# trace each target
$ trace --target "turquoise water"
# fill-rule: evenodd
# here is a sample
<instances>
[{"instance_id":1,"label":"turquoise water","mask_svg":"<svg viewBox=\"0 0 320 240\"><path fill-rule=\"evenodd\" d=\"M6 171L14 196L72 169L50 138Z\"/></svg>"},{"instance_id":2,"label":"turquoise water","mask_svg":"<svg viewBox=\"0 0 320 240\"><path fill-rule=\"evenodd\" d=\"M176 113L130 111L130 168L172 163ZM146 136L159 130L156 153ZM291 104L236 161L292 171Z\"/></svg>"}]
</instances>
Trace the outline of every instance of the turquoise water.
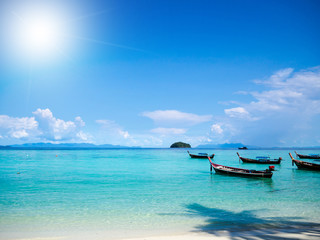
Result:
<instances>
[{"instance_id":1,"label":"turquoise water","mask_svg":"<svg viewBox=\"0 0 320 240\"><path fill-rule=\"evenodd\" d=\"M28 232L37 236L37 232L54 232L93 231L118 232L125 231L126 236L135 236L137 232L151 234L161 232L184 232L196 230L205 231L213 229L247 228L261 226L269 227L281 224L303 224L320 223L320 172L301 170L291 165L287 150L251 150L239 152L245 157L253 157L269 154L271 158L277 158L281 156L284 160L281 165L275 165L275 171L272 179L257 179L211 174L208 159L191 159L185 150L177 149L144 149L110 150L0 150L0 233ZM201 152L215 153L215 163L251 169L266 169L268 165L239 163L235 150L202 150L193 150L194 153ZM298 153L306 154L311 153L305 150Z\"/></svg>"}]
</instances>

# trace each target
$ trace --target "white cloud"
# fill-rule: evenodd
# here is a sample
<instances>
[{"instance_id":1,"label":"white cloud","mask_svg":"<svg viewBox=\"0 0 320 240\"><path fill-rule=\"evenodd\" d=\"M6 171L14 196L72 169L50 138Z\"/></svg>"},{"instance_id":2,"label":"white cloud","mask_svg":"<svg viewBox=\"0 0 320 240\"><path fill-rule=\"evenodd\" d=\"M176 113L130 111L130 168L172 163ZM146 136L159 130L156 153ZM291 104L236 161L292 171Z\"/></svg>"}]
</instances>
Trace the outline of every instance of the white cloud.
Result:
<instances>
[{"instance_id":1,"label":"white cloud","mask_svg":"<svg viewBox=\"0 0 320 240\"><path fill-rule=\"evenodd\" d=\"M231 125L234 129L238 129L238 135L233 137L242 137L254 145L265 145L276 146L286 143L287 145L299 143L306 145L313 145L320 130L319 124L316 124L320 117L320 66L296 72L291 68L284 69L277 72L265 80L257 80L254 82L265 86L265 90L248 93L255 99L253 101L245 103L246 102L239 103L237 107L225 109L225 118L223 122Z\"/></svg>"},{"instance_id":2,"label":"white cloud","mask_svg":"<svg viewBox=\"0 0 320 240\"><path fill-rule=\"evenodd\" d=\"M85 125L85 122L81 119L82 118L78 116L78 117L75 118L75 122L77 126L82 127L86 126Z\"/></svg>"},{"instance_id":3,"label":"white cloud","mask_svg":"<svg viewBox=\"0 0 320 240\"><path fill-rule=\"evenodd\" d=\"M82 132L84 131L79 131L76 135L77 138L82 141L87 142L90 140L91 136L92 135Z\"/></svg>"},{"instance_id":4,"label":"white cloud","mask_svg":"<svg viewBox=\"0 0 320 240\"><path fill-rule=\"evenodd\" d=\"M194 125L209 121L212 119L212 115L198 115L190 113L186 113L175 110L155 110L157 111L149 112L143 112L142 115L151 119L157 123L160 124L166 123L177 124L181 124Z\"/></svg>"},{"instance_id":5,"label":"white cloud","mask_svg":"<svg viewBox=\"0 0 320 240\"><path fill-rule=\"evenodd\" d=\"M76 117L74 122L72 121L66 121L59 119L55 118L52 113L49 109L38 109L33 113L35 117L24 117L20 118L12 117L5 115L0 115L0 132L2 136L8 140L13 139L22 139L26 141L70 141L88 140L89 136L80 130L85 124L80 117Z\"/></svg>"},{"instance_id":6,"label":"white cloud","mask_svg":"<svg viewBox=\"0 0 320 240\"><path fill-rule=\"evenodd\" d=\"M27 131L23 129L23 130L16 131L11 133L11 135L13 138L17 138L18 139L27 137L30 135L26 132Z\"/></svg>"},{"instance_id":7,"label":"white cloud","mask_svg":"<svg viewBox=\"0 0 320 240\"><path fill-rule=\"evenodd\" d=\"M213 124L211 127L211 132L215 133L216 134L222 134L223 132L223 130L220 124Z\"/></svg>"},{"instance_id":8,"label":"white cloud","mask_svg":"<svg viewBox=\"0 0 320 240\"><path fill-rule=\"evenodd\" d=\"M247 105L247 109L250 109L260 111L286 111L290 109L312 115L320 113L320 68L316 67L295 73L291 73L287 78L284 77L280 78L276 81L271 81L269 80L260 82L274 89L258 92L254 92L250 94L257 100Z\"/></svg>"},{"instance_id":9,"label":"white cloud","mask_svg":"<svg viewBox=\"0 0 320 240\"><path fill-rule=\"evenodd\" d=\"M34 120L36 119L33 117L26 117L20 118L12 117L5 115L0 115L0 132L3 136L4 137L9 138L13 138L17 139L29 137L27 136L32 135L37 132L38 122Z\"/></svg>"},{"instance_id":10,"label":"white cloud","mask_svg":"<svg viewBox=\"0 0 320 240\"><path fill-rule=\"evenodd\" d=\"M151 147L170 147L171 144L178 141L184 141L196 146L204 142L208 142L208 137L198 136L186 136L187 129L181 128L161 127L152 129L147 132L129 133L123 129L120 125L113 121L104 119L95 121L101 126L99 133L97 134L99 137L99 142L103 143L107 142L111 144L118 145L132 146ZM122 131L122 135L120 134Z\"/></svg>"},{"instance_id":11,"label":"white cloud","mask_svg":"<svg viewBox=\"0 0 320 240\"><path fill-rule=\"evenodd\" d=\"M309 92L314 92L314 91L318 92L320 89L320 83L319 79L320 75L320 66L311 68L299 71L300 72L294 72L294 69L290 68L280 70L273 75L267 80L257 80L254 82L268 86L272 88L278 88L290 90L294 91Z\"/></svg>"},{"instance_id":12,"label":"white cloud","mask_svg":"<svg viewBox=\"0 0 320 240\"><path fill-rule=\"evenodd\" d=\"M283 86L283 81L287 79L292 73L295 70L292 68L288 68L280 70L273 74L270 78L265 81L261 80L255 80L254 82L258 84L263 84L270 85L274 87L279 86Z\"/></svg>"},{"instance_id":13,"label":"white cloud","mask_svg":"<svg viewBox=\"0 0 320 240\"><path fill-rule=\"evenodd\" d=\"M212 142L212 140L209 136L205 136L201 135L202 136L196 135L192 135L194 136L183 136L183 138L179 138L179 142L180 140L187 143L188 143L193 147L195 147L202 144L206 144L210 142Z\"/></svg>"},{"instance_id":14,"label":"white cloud","mask_svg":"<svg viewBox=\"0 0 320 240\"><path fill-rule=\"evenodd\" d=\"M114 124L114 121L106 120L96 120L96 123L100 124L104 126L111 126L109 125Z\"/></svg>"},{"instance_id":15,"label":"white cloud","mask_svg":"<svg viewBox=\"0 0 320 240\"><path fill-rule=\"evenodd\" d=\"M96 124L97 123L101 125L103 130L104 131L110 135L114 137L119 137L126 139L130 138L130 135L128 131L123 130L123 128L115 122L110 120L102 119L104 120L96 120Z\"/></svg>"},{"instance_id":16,"label":"white cloud","mask_svg":"<svg viewBox=\"0 0 320 240\"><path fill-rule=\"evenodd\" d=\"M236 119L232 118L226 118L222 119L219 119L222 121L218 121L211 125L210 129L209 136L210 141L207 142L212 142L218 144L224 143L233 142L233 138L239 134L239 129L235 128L235 127L230 120L230 119L234 121Z\"/></svg>"},{"instance_id":17,"label":"white cloud","mask_svg":"<svg viewBox=\"0 0 320 240\"><path fill-rule=\"evenodd\" d=\"M63 121L65 120L55 118L50 110L48 109L38 109L33 113L37 122L40 124L38 128L41 133L40 136L47 140L56 141L69 140L74 139L79 137L77 136L82 136L80 140L83 140L84 135L83 133L79 135L80 128L85 125L80 117L76 117L74 121Z\"/></svg>"},{"instance_id":18,"label":"white cloud","mask_svg":"<svg viewBox=\"0 0 320 240\"><path fill-rule=\"evenodd\" d=\"M126 139L130 136L128 132L128 131L119 130L119 134L122 136L124 136L122 137Z\"/></svg>"},{"instance_id":19,"label":"white cloud","mask_svg":"<svg viewBox=\"0 0 320 240\"><path fill-rule=\"evenodd\" d=\"M151 132L154 133L165 135L177 135L186 133L187 130L186 129L176 128L154 128L156 129L152 129Z\"/></svg>"},{"instance_id":20,"label":"white cloud","mask_svg":"<svg viewBox=\"0 0 320 240\"><path fill-rule=\"evenodd\" d=\"M163 147L166 143L163 138L156 136L148 134L135 134L132 139L133 139L133 143L135 146L148 147Z\"/></svg>"},{"instance_id":21,"label":"white cloud","mask_svg":"<svg viewBox=\"0 0 320 240\"><path fill-rule=\"evenodd\" d=\"M258 120L258 118L251 117L250 113L244 108L242 107L234 107L236 108L225 109L224 111L226 115L232 118L237 118L244 119L252 121Z\"/></svg>"},{"instance_id":22,"label":"white cloud","mask_svg":"<svg viewBox=\"0 0 320 240\"><path fill-rule=\"evenodd\" d=\"M226 109L224 110L225 114L229 116L230 117L235 117L244 118L248 116L250 114L242 107L235 107L237 108Z\"/></svg>"},{"instance_id":23,"label":"white cloud","mask_svg":"<svg viewBox=\"0 0 320 240\"><path fill-rule=\"evenodd\" d=\"M161 147L167 142L163 141L168 139L156 133L152 132L144 133L138 132L140 133L131 134L127 131L122 128L119 124L114 121L109 120L105 119L95 120L100 126L100 130L96 135L98 142L102 144L107 142L107 143L115 145L131 146L152 147Z\"/></svg>"},{"instance_id":24,"label":"white cloud","mask_svg":"<svg viewBox=\"0 0 320 240\"><path fill-rule=\"evenodd\" d=\"M251 92L249 93L255 100L249 103L237 103L242 106L228 109L225 109L225 113L230 117L257 120L257 118L252 118L251 115L258 115L259 118L264 116L262 115L277 112L286 111L290 109L293 110L298 110L312 115L320 113L320 67L317 67L294 73L292 68L281 70L274 74L268 79L264 81L260 80L256 80L255 82L269 87L270 89L258 92Z\"/></svg>"},{"instance_id":25,"label":"white cloud","mask_svg":"<svg viewBox=\"0 0 320 240\"><path fill-rule=\"evenodd\" d=\"M33 129L37 127L38 125L39 124L35 121L34 117L29 118L27 117L20 118L10 117L6 115L0 115L0 126L1 128L18 129Z\"/></svg>"},{"instance_id":26,"label":"white cloud","mask_svg":"<svg viewBox=\"0 0 320 240\"><path fill-rule=\"evenodd\" d=\"M193 145L199 145L200 143L207 142L208 137L198 136L195 135L199 133L196 127L192 127L199 124L208 122L212 120L212 115L199 115L191 113L182 112L177 110L158 110L150 112L143 112L141 115L149 118L155 122L156 128L151 129L149 132L154 135L153 138L160 140L159 142L162 142L162 146L169 147L173 142L180 141L184 141L189 143ZM187 131L194 137L190 137L185 135ZM191 129L191 132L188 131Z\"/></svg>"}]
</instances>

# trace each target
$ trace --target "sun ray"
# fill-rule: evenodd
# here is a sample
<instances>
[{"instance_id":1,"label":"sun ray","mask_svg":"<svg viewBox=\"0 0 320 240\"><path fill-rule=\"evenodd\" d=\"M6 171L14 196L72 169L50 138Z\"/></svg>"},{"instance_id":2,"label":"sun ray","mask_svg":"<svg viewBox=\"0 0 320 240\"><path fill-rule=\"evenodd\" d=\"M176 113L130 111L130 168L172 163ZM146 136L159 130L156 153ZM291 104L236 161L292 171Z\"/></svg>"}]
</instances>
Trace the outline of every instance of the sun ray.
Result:
<instances>
[{"instance_id":1,"label":"sun ray","mask_svg":"<svg viewBox=\"0 0 320 240\"><path fill-rule=\"evenodd\" d=\"M128 46L117 44L105 41L94 39L91 38L78 36L74 35L69 35L72 37L78 39L87 41L104 45L106 45L114 47L126 49L139 52L145 53L152 54L152 53L142 49L136 48L135 48Z\"/></svg>"},{"instance_id":2,"label":"sun ray","mask_svg":"<svg viewBox=\"0 0 320 240\"><path fill-rule=\"evenodd\" d=\"M155 54L143 49L97 39L93 37L79 36L75 27L74 22L78 22L90 18L105 14L111 9L102 10L78 16L72 18L71 15L67 18L68 15L63 15L59 8L54 9L38 6L40 7L13 9L9 10L9 13L13 16L12 25L9 29L12 38L10 42L14 52L17 53L17 56L24 60L31 61L35 64L54 60L61 56L71 61L71 59L66 51L70 46L74 47L75 44L70 45L73 38L97 44L124 49L137 52L154 55Z\"/></svg>"},{"instance_id":3,"label":"sun ray","mask_svg":"<svg viewBox=\"0 0 320 240\"><path fill-rule=\"evenodd\" d=\"M84 15L74 18L70 19L69 22L75 22L85 19L101 15L106 13L110 11L111 10L103 10L99 11L87 14L88 15Z\"/></svg>"},{"instance_id":4,"label":"sun ray","mask_svg":"<svg viewBox=\"0 0 320 240\"><path fill-rule=\"evenodd\" d=\"M23 18L16 12L15 11L11 11L11 14L15 17L21 22L23 22Z\"/></svg>"}]
</instances>

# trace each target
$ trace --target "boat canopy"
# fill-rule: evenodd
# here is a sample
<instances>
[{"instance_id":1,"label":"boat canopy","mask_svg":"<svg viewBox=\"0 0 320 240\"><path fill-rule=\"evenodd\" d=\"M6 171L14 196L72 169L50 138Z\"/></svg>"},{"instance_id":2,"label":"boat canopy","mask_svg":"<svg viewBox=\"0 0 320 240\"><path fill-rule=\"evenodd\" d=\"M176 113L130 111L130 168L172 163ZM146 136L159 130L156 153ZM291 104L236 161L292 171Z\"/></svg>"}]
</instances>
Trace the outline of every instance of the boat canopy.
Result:
<instances>
[{"instance_id":1,"label":"boat canopy","mask_svg":"<svg viewBox=\"0 0 320 240\"><path fill-rule=\"evenodd\" d=\"M270 157L268 156L257 156L256 159L270 159Z\"/></svg>"}]
</instances>

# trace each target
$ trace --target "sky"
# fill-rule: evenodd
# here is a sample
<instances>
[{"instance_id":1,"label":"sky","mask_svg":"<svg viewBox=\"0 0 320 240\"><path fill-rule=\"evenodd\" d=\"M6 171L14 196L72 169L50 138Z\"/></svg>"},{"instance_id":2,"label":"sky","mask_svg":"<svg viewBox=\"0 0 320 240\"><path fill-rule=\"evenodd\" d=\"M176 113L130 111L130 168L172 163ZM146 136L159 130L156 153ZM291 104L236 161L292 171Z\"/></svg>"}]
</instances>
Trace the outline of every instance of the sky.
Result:
<instances>
[{"instance_id":1,"label":"sky","mask_svg":"<svg viewBox=\"0 0 320 240\"><path fill-rule=\"evenodd\" d=\"M205 144L239 143L261 147L320 146L320 2L316 0L238 1L224 0L162 1L138 0L134 1L116 0L97 1L73 0L39 1L31 0L19 1L0 0L0 145L41 142L60 143L86 143L165 148L177 141L189 142L192 147Z\"/></svg>"}]
</instances>

